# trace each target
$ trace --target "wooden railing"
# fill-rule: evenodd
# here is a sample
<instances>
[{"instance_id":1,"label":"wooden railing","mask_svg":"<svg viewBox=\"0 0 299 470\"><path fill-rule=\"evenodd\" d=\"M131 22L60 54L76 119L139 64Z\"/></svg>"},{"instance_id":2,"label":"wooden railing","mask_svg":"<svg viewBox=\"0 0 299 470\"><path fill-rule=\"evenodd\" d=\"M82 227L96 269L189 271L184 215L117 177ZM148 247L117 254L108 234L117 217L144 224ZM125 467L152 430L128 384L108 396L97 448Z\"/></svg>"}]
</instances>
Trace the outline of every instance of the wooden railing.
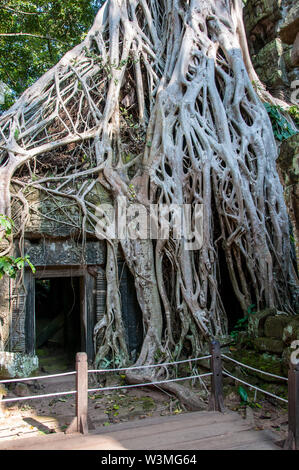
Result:
<instances>
[{"instance_id":1,"label":"wooden railing","mask_svg":"<svg viewBox=\"0 0 299 470\"><path fill-rule=\"evenodd\" d=\"M288 436L284 443L284 449L295 450L299 450L299 364L290 363L288 378L277 376L271 373L254 368L238 361L221 353L220 345L218 341L212 341L210 345L210 354L202 357L169 363L133 367L130 369L137 369L147 367L151 368L178 364L183 362L198 361L205 359L210 359L211 372L203 374L180 378L176 378L163 381L131 385L125 385L88 390L88 373L103 373L115 371L119 371L121 369L88 370L87 354L83 352L76 353L76 371L60 374L36 377L31 377L20 379L14 379L0 380L0 383L5 383L44 379L52 377L76 374L76 390L65 392L61 392L17 398L2 399L2 403L14 401L22 401L28 399L43 398L68 394L76 394L76 414L66 432L69 433L77 432L85 434L94 427L88 416L88 393L98 390L111 390L142 386L151 386L156 384L210 376L211 378L211 389L209 401L209 410L222 412L225 411L223 390L223 375L229 376L235 380L244 384L265 394L288 403ZM233 361L243 366L256 371L288 382L288 400L284 399L229 374L223 368L223 363L222 359Z\"/></svg>"}]
</instances>

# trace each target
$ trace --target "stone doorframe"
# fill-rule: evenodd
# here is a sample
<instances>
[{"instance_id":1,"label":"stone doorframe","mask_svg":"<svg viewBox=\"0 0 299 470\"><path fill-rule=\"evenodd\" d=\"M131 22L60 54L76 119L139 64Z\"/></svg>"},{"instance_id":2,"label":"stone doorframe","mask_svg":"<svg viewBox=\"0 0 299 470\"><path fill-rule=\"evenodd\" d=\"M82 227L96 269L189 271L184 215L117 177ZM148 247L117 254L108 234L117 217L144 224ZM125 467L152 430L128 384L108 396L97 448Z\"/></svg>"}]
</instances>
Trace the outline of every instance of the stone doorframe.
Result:
<instances>
[{"instance_id":1,"label":"stone doorframe","mask_svg":"<svg viewBox=\"0 0 299 470\"><path fill-rule=\"evenodd\" d=\"M90 273L87 267L70 266L64 267L59 266L47 267L37 267L35 275L30 270L26 270L24 274L24 281L26 290L25 323L25 352L31 355L35 355L35 342L36 338L35 323L35 279L45 279L61 277L80 277L80 300L81 304L80 308L81 326L81 351L87 353L89 361L92 361L94 357L93 334L93 329L96 321L95 314L95 300L96 296L95 285L95 278Z\"/></svg>"}]
</instances>

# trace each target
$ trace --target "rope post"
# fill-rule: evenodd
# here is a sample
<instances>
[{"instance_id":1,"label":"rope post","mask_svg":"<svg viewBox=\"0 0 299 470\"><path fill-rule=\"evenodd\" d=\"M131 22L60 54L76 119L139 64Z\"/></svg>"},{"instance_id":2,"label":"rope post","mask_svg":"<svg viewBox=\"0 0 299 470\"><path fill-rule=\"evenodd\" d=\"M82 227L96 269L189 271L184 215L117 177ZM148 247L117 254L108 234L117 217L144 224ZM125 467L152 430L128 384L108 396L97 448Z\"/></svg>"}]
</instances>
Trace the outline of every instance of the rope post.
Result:
<instances>
[{"instance_id":1,"label":"rope post","mask_svg":"<svg viewBox=\"0 0 299 470\"><path fill-rule=\"evenodd\" d=\"M299 364L295 364L290 361L290 365L288 375L288 436L286 440L284 445L284 449L291 450L299 450Z\"/></svg>"},{"instance_id":2,"label":"rope post","mask_svg":"<svg viewBox=\"0 0 299 470\"><path fill-rule=\"evenodd\" d=\"M87 354L84 352L80 352L76 354L76 388L77 392L76 397L76 416L73 420L69 426L66 431L67 434L77 432L84 434L88 434L88 369Z\"/></svg>"},{"instance_id":3,"label":"rope post","mask_svg":"<svg viewBox=\"0 0 299 470\"><path fill-rule=\"evenodd\" d=\"M223 412L225 411L223 394L222 371L221 353L220 349L220 345L219 341L212 340L210 344L211 364L211 370L212 374L211 379L211 392L209 402L209 411L216 411Z\"/></svg>"}]
</instances>

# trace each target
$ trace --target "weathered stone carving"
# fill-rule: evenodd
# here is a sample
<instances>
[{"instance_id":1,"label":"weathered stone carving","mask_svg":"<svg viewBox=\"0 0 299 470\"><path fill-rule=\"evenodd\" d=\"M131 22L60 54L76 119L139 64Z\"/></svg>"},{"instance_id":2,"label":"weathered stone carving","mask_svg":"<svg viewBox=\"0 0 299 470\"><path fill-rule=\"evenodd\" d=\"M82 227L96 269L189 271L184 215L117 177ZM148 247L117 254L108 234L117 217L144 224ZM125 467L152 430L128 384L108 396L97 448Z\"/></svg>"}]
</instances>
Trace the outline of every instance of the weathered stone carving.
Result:
<instances>
[{"instance_id":1,"label":"weathered stone carving","mask_svg":"<svg viewBox=\"0 0 299 470\"><path fill-rule=\"evenodd\" d=\"M82 248L82 245L71 240L56 240L54 241L45 239L38 243L33 243L28 240L25 241L25 251L29 256L31 261L36 267L41 266L75 265L89 264L94 265L102 265L105 261L105 246L99 241L88 241L85 248Z\"/></svg>"}]
</instances>

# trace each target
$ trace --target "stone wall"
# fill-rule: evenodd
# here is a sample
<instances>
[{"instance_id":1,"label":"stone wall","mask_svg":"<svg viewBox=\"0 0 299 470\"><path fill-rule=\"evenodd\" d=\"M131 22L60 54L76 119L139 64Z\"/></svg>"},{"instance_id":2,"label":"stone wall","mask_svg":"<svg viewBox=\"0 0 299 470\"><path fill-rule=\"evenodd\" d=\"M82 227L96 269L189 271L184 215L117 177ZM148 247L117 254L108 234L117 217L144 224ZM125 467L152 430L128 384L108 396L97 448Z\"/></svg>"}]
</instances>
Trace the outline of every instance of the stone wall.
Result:
<instances>
[{"instance_id":1,"label":"stone wall","mask_svg":"<svg viewBox=\"0 0 299 470\"><path fill-rule=\"evenodd\" d=\"M105 242L99 240L97 241L87 241L85 245L70 238L65 240L58 240L44 239L39 243L37 243L32 240L25 240L25 252L30 258L35 267L46 266L58 266L56 265L67 266L94 265L101 265L105 264L106 255L105 252L106 249Z\"/></svg>"},{"instance_id":2,"label":"stone wall","mask_svg":"<svg viewBox=\"0 0 299 470\"><path fill-rule=\"evenodd\" d=\"M53 197L45 192L28 186L23 193L28 204L29 211L24 234L24 254L28 255L36 270L34 276L29 268L25 269L22 282L16 288L16 281L7 278L0 285L0 318L3 324L3 339L0 349L18 354L28 355L35 357L35 343L36 333L34 317L35 309L35 279L45 279L77 276L81 279L79 296L82 303L80 313L83 324L82 330L89 359L93 358L93 330L95 323L101 319L106 307L106 279L105 275L106 253L106 243L96 237L93 227L87 224L86 240L82 236L82 214L80 208L69 198ZM129 351L134 359L142 344L142 317L137 300L133 280L128 269L124 263L121 249L117 255L119 264L120 290L125 333ZM88 199L95 207L99 204L114 204L109 194L100 184L96 184ZM18 221L23 208L19 199L15 198L11 209L18 230ZM16 237L11 255L19 256L19 241ZM14 186L12 192L17 191L20 187Z\"/></svg>"},{"instance_id":3,"label":"stone wall","mask_svg":"<svg viewBox=\"0 0 299 470\"><path fill-rule=\"evenodd\" d=\"M29 376L38 369L38 360L37 356L30 356L19 353L15 353L7 352L0 351L0 378L3 379L28 377Z\"/></svg>"},{"instance_id":4,"label":"stone wall","mask_svg":"<svg viewBox=\"0 0 299 470\"><path fill-rule=\"evenodd\" d=\"M297 134L282 142L277 162L279 175L284 188L284 193L290 219L292 224L296 255L299 263L299 134Z\"/></svg>"},{"instance_id":5,"label":"stone wall","mask_svg":"<svg viewBox=\"0 0 299 470\"><path fill-rule=\"evenodd\" d=\"M291 345L293 341L299 340L299 315L293 316L288 315L275 309L267 309L250 316L248 324L248 335L252 343L254 350L261 354L266 353L271 354L277 357L277 360L281 360L285 372L287 372L291 351L292 353Z\"/></svg>"},{"instance_id":6,"label":"stone wall","mask_svg":"<svg viewBox=\"0 0 299 470\"><path fill-rule=\"evenodd\" d=\"M253 64L261 80L267 87L274 96L290 101L290 96L292 91L291 86L292 82L299 79L299 64L296 53L297 47L295 43L298 30L299 5L291 0L247 0L244 10L244 19L249 48Z\"/></svg>"},{"instance_id":7,"label":"stone wall","mask_svg":"<svg viewBox=\"0 0 299 470\"><path fill-rule=\"evenodd\" d=\"M70 198L53 196L45 192L32 187L25 188L24 195L28 204L29 210L29 216L26 223L25 230L25 238L29 239L45 237L46 238L77 238L81 235L82 221L82 212L76 202ZM112 204L112 200L108 192L98 182L93 189L90 194L87 195L86 200L96 206L100 203L103 204L107 203ZM12 212L18 226L18 219L23 209L18 199L13 199ZM20 189L17 185L12 185L12 195ZM86 230L91 233L95 231L87 224Z\"/></svg>"},{"instance_id":8,"label":"stone wall","mask_svg":"<svg viewBox=\"0 0 299 470\"><path fill-rule=\"evenodd\" d=\"M29 212L25 229L24 254L29 255L30 260L37 269L44 267L53 267L64 268L86 266L105 266L106 247L104 242L97 239L92 228L87 226L89 233L83 246L81 229L82 221L82 215L78 206L70 198L54 197L29 186L24 193L29 208ZM26 313L29 289L32 276L31 270L27 268L24 273L21 283L7 277L2 278L0 285L0 350L12 351L22 353L26 352ZM99 203L112 203L110 196L101 185L97 184L87 199L95 205ZM23 208L18 199L13 199L12 212L17 228ZM16 257L20 255L18 238L16 237L11 255ZM20 188L12 185L12 194Z\"/></svg>"},{"instance_id":9,"label":"stone wall","mask_svg":"<svg viewBox=\"0 0 299 470\"><path fill-rule=\"evenodd\" d=\"M11 312L9 298L10 286L10 282L9 278L5 277L1 279L0 290L0 351L5 349L7 347L9 338L11 318Z\"/></svg>"},{"instance_id":10,"label":"stone wall","mask_svg":"<svg viewBox=\"0 0 299 470\"><path fill-rule=\"evenodd\" d=\"M253 64L260 79L267 87L271 94L286 101L291 103L292 82L299 79L298 54L299 44L299 3L291 0L247 0L243 13L249 48ZM277 162L277 167L284 190L285 198L292 227L296 254L298 264L299 258L299 139L298 134L280 143L276 142L279 148L279 156Z\"/></svg>"}]
</instances>

